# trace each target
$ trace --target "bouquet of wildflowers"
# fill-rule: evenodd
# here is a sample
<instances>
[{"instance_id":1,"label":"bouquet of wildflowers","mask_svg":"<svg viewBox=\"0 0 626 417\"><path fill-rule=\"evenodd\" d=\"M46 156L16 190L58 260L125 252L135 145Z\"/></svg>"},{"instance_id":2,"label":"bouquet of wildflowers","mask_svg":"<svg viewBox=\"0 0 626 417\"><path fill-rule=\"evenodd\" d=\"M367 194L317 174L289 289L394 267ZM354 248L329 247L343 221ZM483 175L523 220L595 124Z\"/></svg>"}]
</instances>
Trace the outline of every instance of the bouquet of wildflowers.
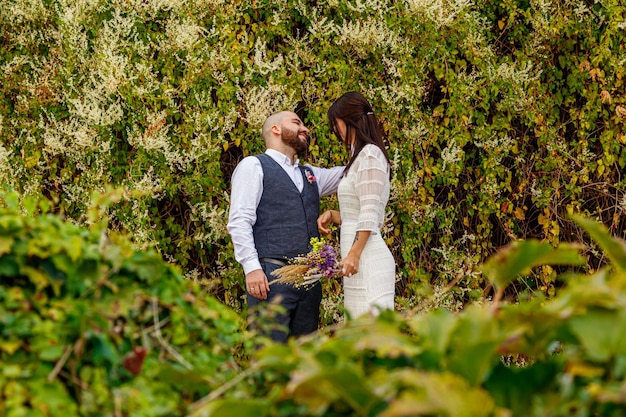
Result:
<instances>
[{"instance_id":1,"label":"bouquet of wildflowers","mask_svg":"<svg viewBox=\"0 0 626 417\"><path fill-rule=\"evenodd\" d=\"M323 278L332 279L339 276L340 267L338 253L334 246L328 243L323 238L312 238L310 242L313 249L307 255L296 257L290 264L277 269L271 273L278 278L269 284L282 283L293 285L297 287L304 285L313 283Z\"/></svg>"}]
</instances>

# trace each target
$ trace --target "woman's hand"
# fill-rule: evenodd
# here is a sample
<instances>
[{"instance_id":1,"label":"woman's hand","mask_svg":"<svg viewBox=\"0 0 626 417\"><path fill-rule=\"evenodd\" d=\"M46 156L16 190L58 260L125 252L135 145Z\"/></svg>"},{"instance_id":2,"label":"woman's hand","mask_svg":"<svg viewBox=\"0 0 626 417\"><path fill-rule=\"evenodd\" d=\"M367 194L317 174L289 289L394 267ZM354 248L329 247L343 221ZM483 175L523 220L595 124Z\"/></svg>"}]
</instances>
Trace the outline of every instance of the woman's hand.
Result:
<instances>
[{"instance_id":1,"label":"woman's hand","mask_svg":"<svg viewBox=\"0 0 626 417\"><path fill-rule=\"evenodd\" d=\"M333 224L341 225L341 220L339 211L335 210L327 210L318 217L317 222L319 232L323 234L328 234L331 232L330 225Z\"/></svg>"},{"instance_id":2,"label":"woman's hand","mask_svg":"<svg viewBox=\"0 0 626 417\"><path fill-rule=\"evenodd\" d=\"M350 277L353 275L358 273L358 269L360 257L351 251L346 258L343 259L341 263L342 266L341 273L342 276Z\"/></svg>"},{"instance_id":3,"label":"woman's hand","mask_svg":"<svg viewBox=\"0 0 626 417\"><path fill-rule=\"evenodd\" d=\"M353 244L346 257L341 261L342 269L342 275L348 277L358 273L359 263L362 252L367 241L371 233L370 231L357 231L354 240Z\"/></svg>"}]
</instances>

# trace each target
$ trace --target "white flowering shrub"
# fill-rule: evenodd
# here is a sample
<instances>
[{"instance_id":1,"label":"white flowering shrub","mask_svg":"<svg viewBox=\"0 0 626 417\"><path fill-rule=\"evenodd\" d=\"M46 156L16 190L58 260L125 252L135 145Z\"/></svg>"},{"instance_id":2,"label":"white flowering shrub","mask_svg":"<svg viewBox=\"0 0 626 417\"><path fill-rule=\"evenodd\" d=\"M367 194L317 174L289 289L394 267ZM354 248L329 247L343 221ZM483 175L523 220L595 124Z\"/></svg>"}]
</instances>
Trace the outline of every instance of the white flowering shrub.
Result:
<instances>
[{"instance_id":1,"label":"white flowering shrub","mask_svg":"<svg viewBox=\"0 0 626 417\"><path fill-rule=\"evenodd\" d=\"M312 130L308 162L321 165L345 164L349 154L329 133L325 114L332 101L348 90L360 90L370 99L388 135L392 167L392 195L384 233L398 263L398 297L412 300L427 281L444 289L460 269L471 278L458 281L476 294L484 279L469 268L511 240L533 237L556 243L581 237L566 215L580 211L606 222L615 233L624 235L626 191L621 173L626 165L626 97L624 83L625 8L620 2L494 2L419 0L282 1L164 0L8 0L0 3L0 182L21 195L47 199L57 212L79 225L103 220L139 247L151 246L234 308L242 310L243 280L226 229L231 173L241 157L261 151L260 126L266 116L280 109L296 110ZM97 207L98 197L114 189L119 197L105 207ZM538 288L553 288L552 274L537 276ZM598 260L590 255L590 267L598 267ZM337 207L332 197L322 204Z\"/></svg>"}]
</instances>

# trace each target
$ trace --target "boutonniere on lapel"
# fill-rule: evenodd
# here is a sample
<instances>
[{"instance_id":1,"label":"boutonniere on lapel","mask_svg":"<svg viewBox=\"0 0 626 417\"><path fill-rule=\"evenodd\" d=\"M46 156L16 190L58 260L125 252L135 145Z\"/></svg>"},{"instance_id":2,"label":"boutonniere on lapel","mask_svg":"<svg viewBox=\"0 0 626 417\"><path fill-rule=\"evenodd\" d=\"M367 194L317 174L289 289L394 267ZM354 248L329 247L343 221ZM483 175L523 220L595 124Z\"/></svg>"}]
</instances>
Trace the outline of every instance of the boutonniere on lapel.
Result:
<instances>
[{"instance_id":1,"label":"boutonniere on lapel","mask_svg":"<svg viewBox=\"0 0 626 417\"><path fill-rule=\"evenodd\" d=\"M305 174L308 181L308 182L312 184L312 183L316 182L316 178L315 177L310 170L305 170Z\"/></svg>"}]
</instances>

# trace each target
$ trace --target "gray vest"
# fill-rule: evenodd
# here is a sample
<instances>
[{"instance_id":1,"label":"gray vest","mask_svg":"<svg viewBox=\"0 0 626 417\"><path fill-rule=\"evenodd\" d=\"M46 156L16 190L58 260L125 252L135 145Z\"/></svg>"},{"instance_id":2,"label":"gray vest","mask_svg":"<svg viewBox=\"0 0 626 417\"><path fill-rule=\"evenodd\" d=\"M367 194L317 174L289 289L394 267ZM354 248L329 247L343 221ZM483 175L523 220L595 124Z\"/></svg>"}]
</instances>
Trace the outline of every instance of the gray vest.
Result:
<instances>
[{"instance_id":1,"label":"gray vest","mask_svg":"<svg viewBox=\"0 0 626 417\"><path fill-rule=\"evenodd\" d=\"M306 254L311 248L309 242L311 237L318 237L317 220L319 213L320 200L317 182L307 180L306 171L311 169L304 167L298 167L303 176L303 191L299 192L292 180L278 163L266 154L255 155L260 160L263 171L263 191L260 202L256 211L257 218L252 230L256 249L260 258L291 258Z\"/></svg>"}]
</instances>

